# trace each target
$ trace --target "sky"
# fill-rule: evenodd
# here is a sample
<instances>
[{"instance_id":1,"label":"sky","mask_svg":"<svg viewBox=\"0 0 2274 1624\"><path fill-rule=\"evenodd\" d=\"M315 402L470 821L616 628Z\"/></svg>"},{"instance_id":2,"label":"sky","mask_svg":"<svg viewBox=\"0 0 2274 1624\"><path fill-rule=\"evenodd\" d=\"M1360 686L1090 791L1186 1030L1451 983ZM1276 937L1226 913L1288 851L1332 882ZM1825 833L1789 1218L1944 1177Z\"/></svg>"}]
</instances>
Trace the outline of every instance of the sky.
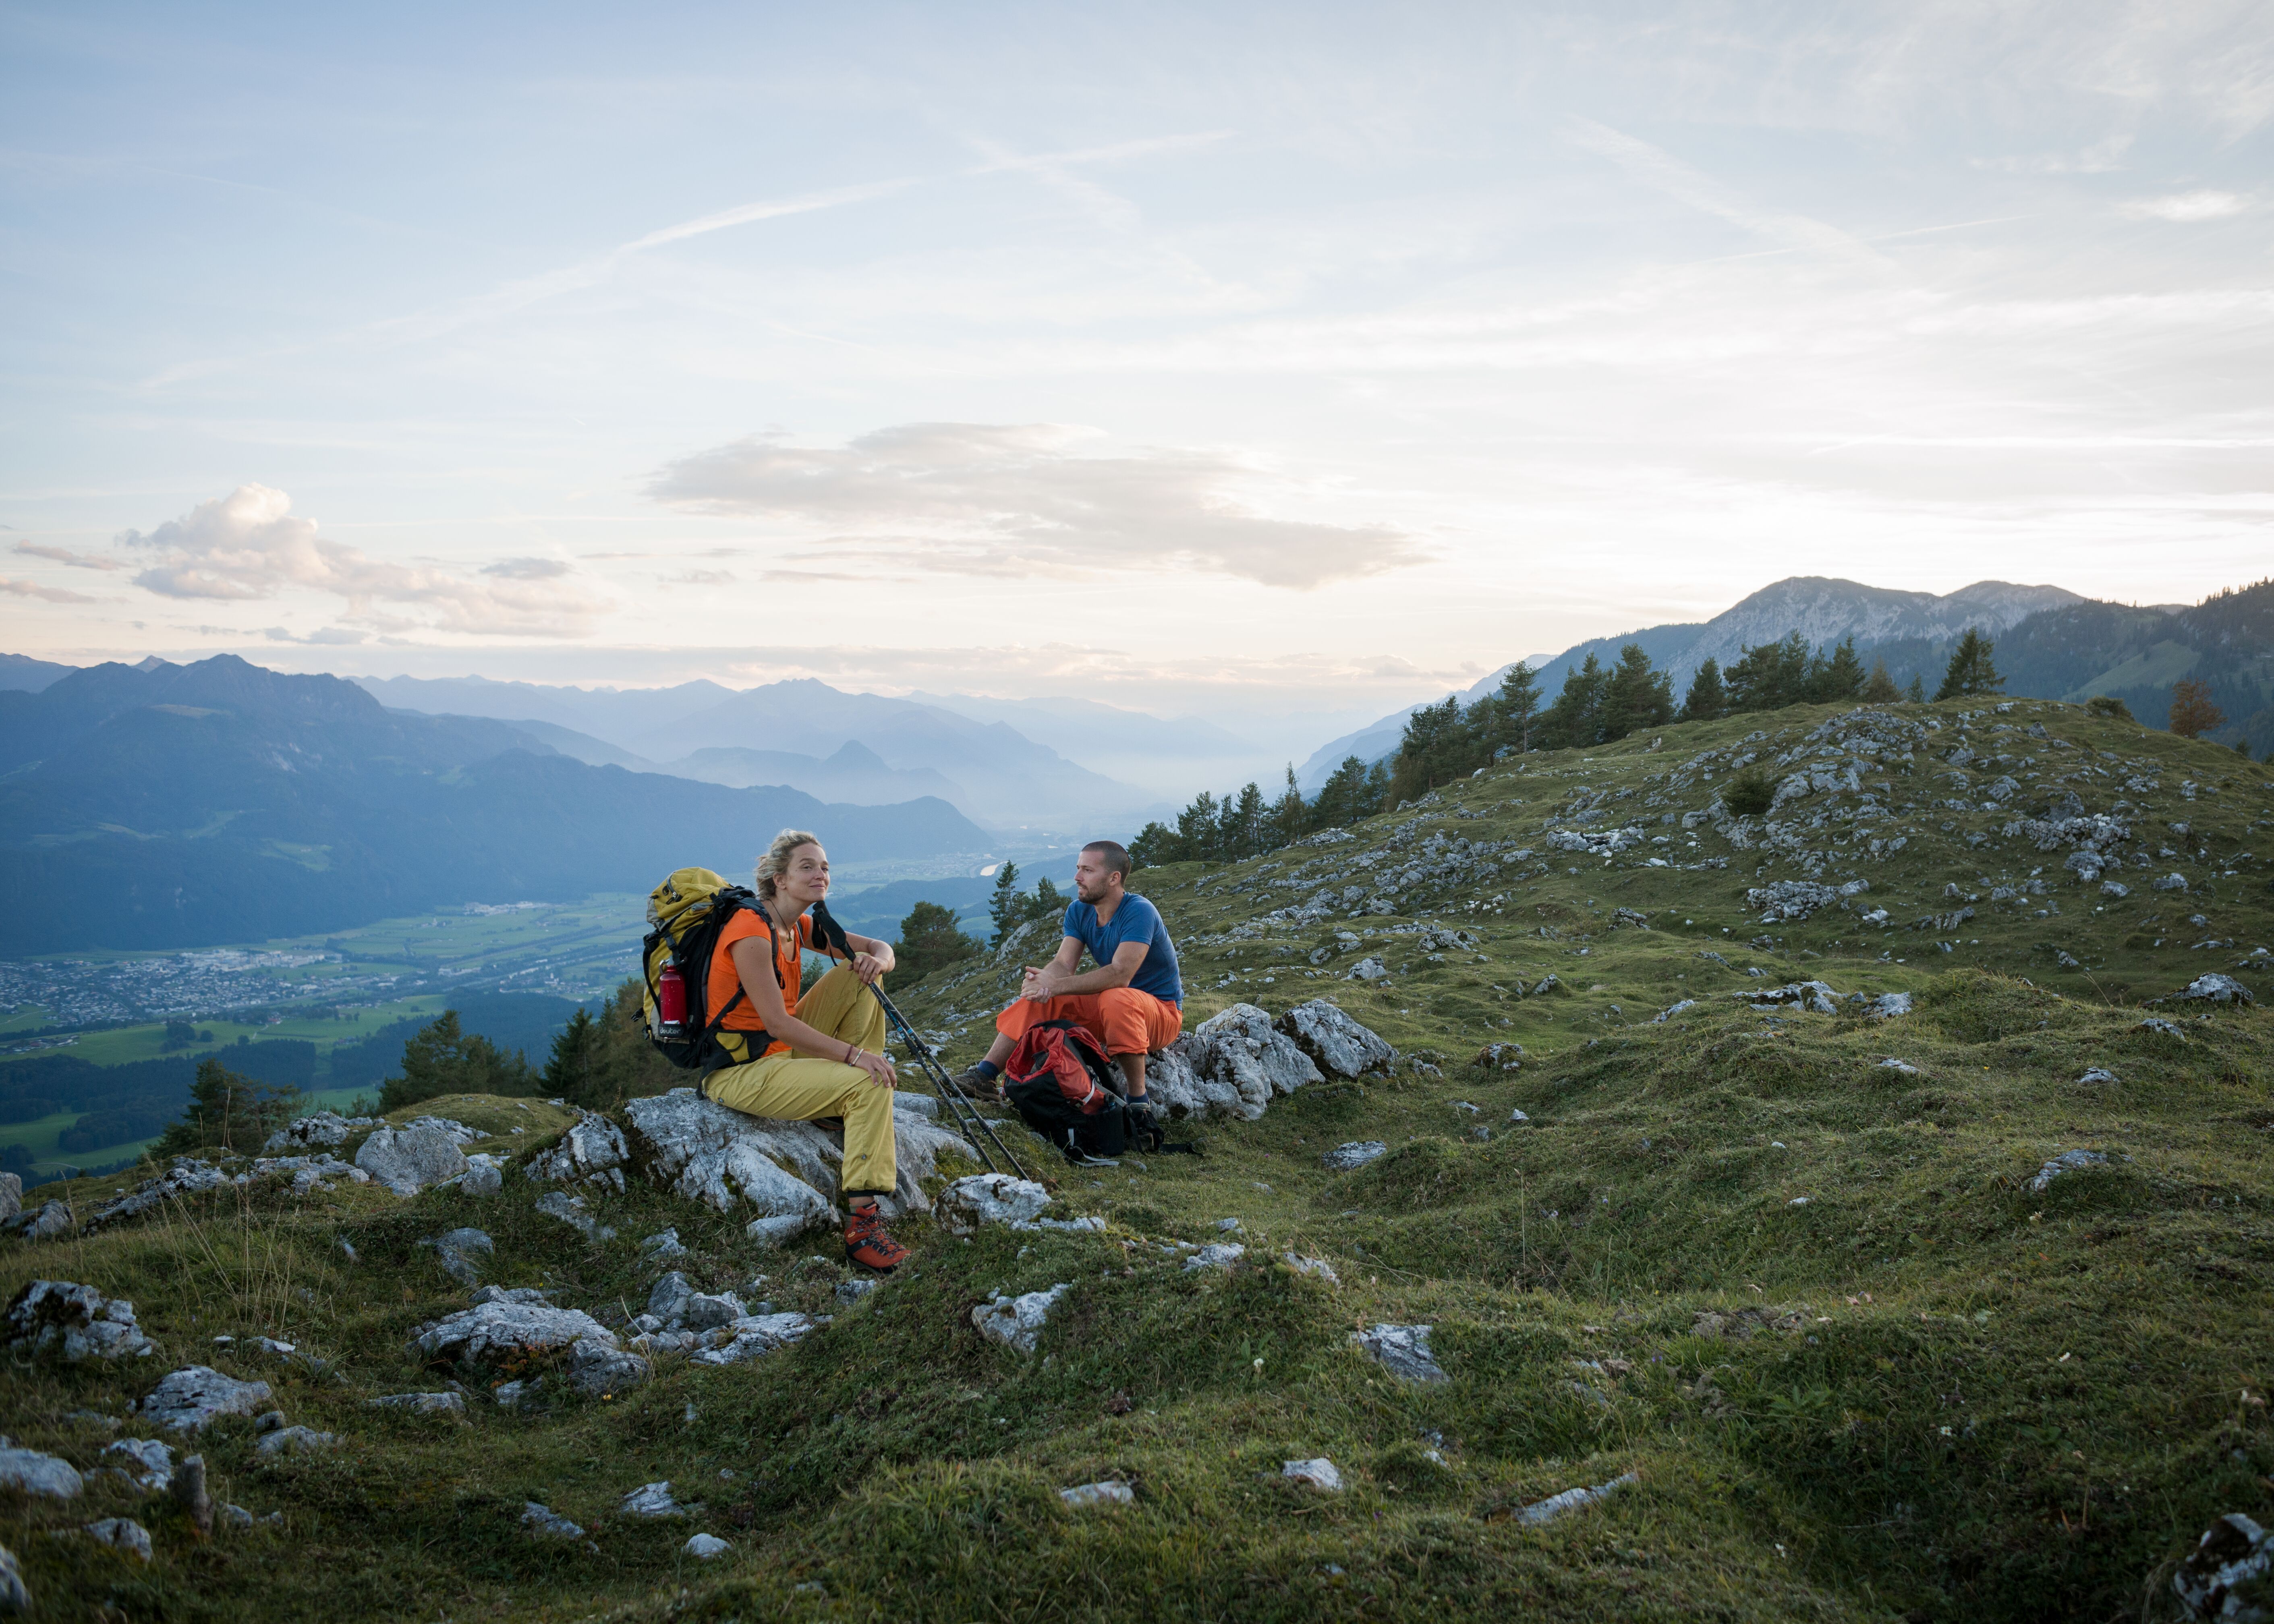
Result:
<instances>
[{"instance_id":1,"label":"sky","mask_svg":"<svg viewBox=\"0 0 2274 1624\"><path fill-rule=\"evenodd\" d=\"M280 668L635 685L815 675L845 688L1065 696L1328 733L1579 638L1711 614L1781 576L1820 574L1936 593L1992 577L2140 602L2185 601L2266 575L2274 554L2274 15L2263 4L1489 4L124 6L80 1L0 8L0 647L69 662L233 651Z\"/></svg>"}]
</instances>

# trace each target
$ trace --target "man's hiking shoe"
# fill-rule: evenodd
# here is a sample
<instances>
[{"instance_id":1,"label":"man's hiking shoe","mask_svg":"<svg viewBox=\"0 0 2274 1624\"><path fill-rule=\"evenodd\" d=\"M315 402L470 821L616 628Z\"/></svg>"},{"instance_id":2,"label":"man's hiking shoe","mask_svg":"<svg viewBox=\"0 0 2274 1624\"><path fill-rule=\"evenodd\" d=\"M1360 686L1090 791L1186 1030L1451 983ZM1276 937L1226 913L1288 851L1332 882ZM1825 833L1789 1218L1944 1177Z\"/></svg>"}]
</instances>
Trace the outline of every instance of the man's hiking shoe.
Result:
<instances>
[{"instance_id":1,"label":"man's hiking shoe","mask_svg":"<svg viewBox=\"0 0 2274 1624\"><path fill-rule=\"evenodd\" d=\"M885 1229L881 1213L876 1207L851 1213L847 1221L844 1231L845 1252L849 1262L881 1273L891 1273L909 1256L907 1249L890 1237Z\"/></svg>"},{"instance_id":2,"label":"man's hiking shoe","mask_svg":"<svg viewBox=\"0 0 2274 1624\"><path fill-rule=\"evenodd\" d=\"M960 1073L953 1079L957 1086L974 1101L1002 1104L1006 1099L1002 1072L998 1071L991 1077L982 1072L976 1064Z\"/></svg>"}]
</instances>

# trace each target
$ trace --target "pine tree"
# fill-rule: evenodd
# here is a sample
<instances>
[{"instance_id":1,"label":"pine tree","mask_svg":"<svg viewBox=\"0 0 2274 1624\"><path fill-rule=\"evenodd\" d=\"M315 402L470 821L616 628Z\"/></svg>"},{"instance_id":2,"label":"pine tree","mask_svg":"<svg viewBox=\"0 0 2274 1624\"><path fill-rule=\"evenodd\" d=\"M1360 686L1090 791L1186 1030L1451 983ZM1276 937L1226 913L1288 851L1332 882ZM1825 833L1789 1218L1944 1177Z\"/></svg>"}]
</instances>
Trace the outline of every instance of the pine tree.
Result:
<instances>
[{"instance_id":1,"label":"pine tree","mask_svg":"<svg viewBox=\"0 0 2274 1624\"><path fill-rule=\"evenodd\" d=\"M1796 630L1780 642L1745 648L1724 674L1731 713L1746 713L1779 710L1806 700L1811 660L1808 644L1803 634Z\"/></svg>"},{"instance_id":2,"label":"pine tree","mask_svg":"<svg viewBox=\"0 0 2274 1624\"><path fill-rule=\"evenodd\" d=\"M1886 671L1883 658L1875 658L1871 674L1864 688L1862 697L1867 703L1881 705L1901 702L1903 693Z\"/></svg>"},{"instance_id":3,"label":"pine tree","mask_svg":"<svg viewBox=\"0 0 2274 1624\"><path fill-rule=\"evenodd\" d=\"M945 966L982 952L982 945L962 931L953 910L930 901L918 901L900 922L895 947L895 979L912 982Z\"/></svg>"},{"instance_id":4,"label":"pine tree","mask_svg":"<svg viewBox=\"0 0 2274 1624\"><path fill-rule=\"evenodd\" d=\"M1539 718L1540 697L1536 673L1521 660L1506 671L1498 688L1470 709L1467 719L1479 765L1487 765L1505 753L1528 752Z\"/></svg>"},{"instance_id":5,"label":"pine tree","mask_svg":"<svg viewBox=\"0 0 2274 1624\"><path fill-rule=\"evenodd\" d=\"M1952 658L1942 683L1935 696L1936 702L2002 693L2004 681L1992 663L1993 643L1981 636L1977 628L1968 628Z\"/></svg>"},{"instance_id":6,"label":"pine tree","mask_svg":"<svg viewBox=\"0 0 2274 1624\"><path fill-rule=\"evenodd\" d=\"M608 1109L618 1102L605 1079L602 1063L602 1033L600 1025L581 1004L554 1039L551 1052L541 1075L547 1094L585 1109Z\"/></svg>"},{"instance_id":7,"label":"pine tree","mask_svg":"<svg viewBox=\"0 0 2274 1624\"><path fill-rule=\"evenodd\" d=\"M1709 657L1703 661L1693 677L1679 718L1683 722L1717 720L1727 712L1728 700L1718 660Z\"/></svg>"},{"instance_id":8,"label":"pine tree","mask_svg":"<svg viewBox=\"0 0 2274 1624\"><path fill-rule=\"evenodd\" d=\"M1018 914L1017 869L1015 865L1006 860L998 870L990 899L989 913L993 929L991 945L999 946L1006 936L1019 923Z\"/></svg>"},{"instance_id":9,"label":"pine tree","mask_svg":"<svg viewBox=\"0 0 2274 1624\"><path fill-rule=\"evenodd\" d=\"M1264 827L1268 808L1258 785L1252 780L1239 792L1237 797L1226 796L1222 802L1219 847L1224 861L1241 861L1269 849Z\"/></svg>"},{"instance_id":10,"label":"pine tree","mask_svg":"<svg viewBox=\"0 0 2274 1624\"><path fill-rule=\"evenodd\" d=\"M2224 712L2211 701L2210 683L2202 680L2182 679L2173 686L2173 698L2169 715L2169 730L2180 736L2193 739L2224 724L2227 719Z\"/></svg>"},{"instance_id":11,"label":"pine tree","mask_svg":"<svg viewBox=\"0 0 2274 1624\"><path fill-rule=\"evenodd\" d=\"M1286 766L1284 790L1265 811L1265 824L1270 849L1277 849L1300 838L1310 831L1310 809L1304 801L1292 764L1289 763Z\"/></svg>"},{"instance_id":12,"label":"pine tree","mask_svg":"<svg viewBox=\"0 0 2274 1624\"><path fill-rule=\"evenodd\" d=\"M199 1064L190 1091L190 1101L181 1119L168 1128L153 1147L153 1154L164 1157L215 1147L244 1154L260 1152L268 1138L293 1117L305 1097L296 1086L263 1084L227 1070L216 1058L207 1057Z\"/></svg>"},{"instance_id":13,"label":"pine tree","mask_svg":"<svg viewBox=\"0 0 2274 1624\"><path fill-rule=\"evenodd\" d=\"M1927 703L1921 674L1915 673L1905 691L1905 697L1909 703Z\"/></svg>"},{"instance_id":14,"label":"pine tree","mask_svg":"<svg viewBox=\"0 0 2274 1624\"><path fill-rule=\"evenodd\" d=\"M1378 807L1369 793L1367 764L1355 754L1346 756L1321 786L1313 804L1312 817L1315 827L1347 827L1371 815Z\"/></svg>"},{"instance_id":15,"label":"pine tree","mask_svg":"<svg viewBox=\"0 0 2274 1624\"><path fill-rule=\"evenodd\" d=\"M1862 697L1867 677L1855 649L1852 637L1843 639L1826 657L1820 657L1811 664L1807 686L1807 698L1811 703L1842 703Z\"/></svg>"},{"instance_id":16,"label":"pine tree","mask_svg":"<svg viewBox=\"0 0 2274 1624\"><path fill-rule=\"evenodd\" d=\"M379 1104L382 1114L433 1098L453 1094L478 1094L511 1096L537 1094L541 1079L520 1052L505 1053L481 1034L463 1033L457 1011L449 1009L405 1041L400 1076L383 1082Z\"/></svg>"},{"instance_id":17,"label":"pine tree","mask_svg":"<svg viewBox=\"0 0 2274 1624\"><path fill-rule=\"evenodd\" d=\"M1568 673L1559 695L1542 718L1542 747L1548 748L1585 748L1598 742L1600 736L1602 699L1608 677L1594 653L1589 652L1579 668Z\"/></svg>"},{"instance_id":18,"label":"pine tree","mask_svg":"<svg viewBox=\"0 0 2274 1624\"><path fill-rule=\"evenodd\" d=\"M1623 645L1618 660L1605 680L1600 713L1600 737L1606 741L1619 740L1640 730L1663 726L1672 719L1674 709L1669 676L1654 669L1645 650L1637 643Z\"/></svg>"},{"instance_id":19,"label":"pine tree","mask_svg":"<svg viewBox=\"0 0 2274 1624\"><path fill-rule=\"evenodd\" d=\"M1391 774L1391 794L1398 801L1414 798L1467 771L1470 741L1458 696L1449 695L1440 703L1419 707L1408 715Z\"/></svg>"}]
</instances>

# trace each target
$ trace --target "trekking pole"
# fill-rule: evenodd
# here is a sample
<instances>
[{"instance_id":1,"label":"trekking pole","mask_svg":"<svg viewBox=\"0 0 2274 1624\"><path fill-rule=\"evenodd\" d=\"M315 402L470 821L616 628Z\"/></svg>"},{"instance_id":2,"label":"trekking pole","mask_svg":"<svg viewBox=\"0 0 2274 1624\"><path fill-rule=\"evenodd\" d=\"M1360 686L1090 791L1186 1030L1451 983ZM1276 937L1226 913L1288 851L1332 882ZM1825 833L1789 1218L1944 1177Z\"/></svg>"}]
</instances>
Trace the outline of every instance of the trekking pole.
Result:
<instances>
[{"instance_id":1,"label":"trekking pole","mask_svg":"<svg viewBox=\"0 0 2274 1624\"><path fill-rule=\"evenodd\" d=\"M867 985L908 1048L920 1070L945 1101L957 1130L974 1145L991 1173L1002 1172L987 1149L990 1142L999 1151L1020 1180L1030 1178L1026 1170L931 1049L879 985L872 981ZM850 963L853 955L842 928L829 913L825 903L817 903L811 912L825 936ZM975 1134L968 1124L975 1124L980 1132Z\"/></svg>"}]
</instances>

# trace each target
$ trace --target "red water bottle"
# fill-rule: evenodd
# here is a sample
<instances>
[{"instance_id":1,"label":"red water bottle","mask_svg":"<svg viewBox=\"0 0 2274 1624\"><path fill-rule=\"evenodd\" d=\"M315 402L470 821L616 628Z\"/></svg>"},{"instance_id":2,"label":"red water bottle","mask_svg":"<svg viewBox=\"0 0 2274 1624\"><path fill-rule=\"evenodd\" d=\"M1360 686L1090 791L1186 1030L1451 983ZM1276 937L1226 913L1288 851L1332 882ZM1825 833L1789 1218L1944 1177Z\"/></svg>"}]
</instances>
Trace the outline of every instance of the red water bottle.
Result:
<instances>
[{"instance_id":1,"label":"red water bottle","mask_svg":"<svg viewBox=\"0 0 2274 1624\"><path fill-rule=\"evenodd\" d=\"M675 962L667 960L657 977L657 1037L666 1040L675 1040L683 1036L687 1009L686 990L682 976Z\"/></svg>"}]
</instances>

